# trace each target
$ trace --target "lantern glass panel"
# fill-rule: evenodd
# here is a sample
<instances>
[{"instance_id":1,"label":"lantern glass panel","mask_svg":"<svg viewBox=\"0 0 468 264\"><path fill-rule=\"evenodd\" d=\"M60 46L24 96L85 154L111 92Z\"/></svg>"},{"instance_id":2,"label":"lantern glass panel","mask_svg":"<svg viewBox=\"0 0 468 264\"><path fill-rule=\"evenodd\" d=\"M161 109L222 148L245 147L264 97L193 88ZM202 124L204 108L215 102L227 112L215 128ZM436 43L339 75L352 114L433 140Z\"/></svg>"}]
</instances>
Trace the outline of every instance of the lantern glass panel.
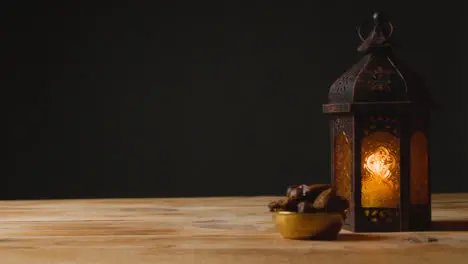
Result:
<instances>
[{"instance_id":1,"label":"lantern glass panel","mask_svg":"<svg viewBox=\"0 0 468 264\"><path fill-rule=\"evenodd\" d=\"M342 131L335 137L334 144L334 183L336 190L337 194L345 198L349 201L351 197L351 178L352 170L351 166L352 152L352 148L350 140L346 134Z\"/></svg>"},{"instance_id":2,"label":"lantern glass panel","mask_svg":"<svg viewBox=\"0 0 468 264\"><path fill-rule=\"evenodd\" d=\"M361 206L365 208L397 208L400 202L400 139L388 132L378 131L370 134L363 138L361 142L361 172L362 178L361 201Z\"/></svg>"},{"instance_id":3,"label":"lantern glass panel","mask_svg":"<svg viewBox=\"0 0 468 264\"><path fill-rule=\"evenodd\" d=\"M429 203L428 173L428 157L427 138L423 133L418 131L413 134L411 138L410 149L411 165L410 170L411 188L410 186L411 199L411 203L417 205L424 205Z\"/></svg>"}]
</instances>

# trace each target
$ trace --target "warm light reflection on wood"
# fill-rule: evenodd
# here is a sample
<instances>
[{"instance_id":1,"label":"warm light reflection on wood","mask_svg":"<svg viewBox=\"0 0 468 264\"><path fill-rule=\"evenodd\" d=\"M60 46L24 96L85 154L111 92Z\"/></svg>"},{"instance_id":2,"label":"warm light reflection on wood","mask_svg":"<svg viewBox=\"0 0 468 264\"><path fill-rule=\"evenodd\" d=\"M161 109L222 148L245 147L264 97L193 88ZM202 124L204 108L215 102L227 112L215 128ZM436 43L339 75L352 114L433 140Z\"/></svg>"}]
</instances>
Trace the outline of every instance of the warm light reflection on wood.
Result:
<instances>
[{"instance_id":1,"label":"warm light reflection on wood","mask_svg":"<svg viewBox=\"0 0 468 264\"><path fill-rule=\"evenodd\" d=\"M411 196L411 204L428 204L429 200L428 179L428 159L427 144L427 140L424 134L420 132L415 132L411 138L411 145L410 149L411 159L410 168L411 190L410 188Z\"/></svg>"},{"instance_id":2,"label":"warm light reflection on wood","mask_svg":"<svg viewBox=\"0 0 468 264\"><path fill-rule=\"evenodd\" d=\"M398 138L387 132L375 132L363 139L361 143L361 151L362 159L361 163L362 183L362 190L361 199L362 207L396 208L399 204L400 174L399 155L400 157L400 143Z\"/></svg>"}]
</instances>

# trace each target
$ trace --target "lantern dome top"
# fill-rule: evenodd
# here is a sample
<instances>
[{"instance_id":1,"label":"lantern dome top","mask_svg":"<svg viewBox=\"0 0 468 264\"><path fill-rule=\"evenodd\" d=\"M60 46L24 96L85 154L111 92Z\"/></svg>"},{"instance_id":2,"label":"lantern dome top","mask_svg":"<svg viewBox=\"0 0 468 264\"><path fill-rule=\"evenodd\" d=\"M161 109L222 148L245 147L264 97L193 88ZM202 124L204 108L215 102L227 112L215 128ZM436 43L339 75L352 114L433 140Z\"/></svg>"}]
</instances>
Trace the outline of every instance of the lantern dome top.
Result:
<instances>
[{"instance_id":1,"label":"lantern dome top","mask_svg":"<svg viewBox=\"0 0 468 264\"><path fill-rule=\"evenodd\" d=\"M406 81L391 57L391 49L389 40L393 33L393 27L392 23L377 12L372 15L373 27L366 39L362 35L361 25L358 27L357 32L362 42L357 50L365 55L353 66L334 82L330 87L328 100L329 104L342 103L359 103L401 101L408 101L408 91Z\"/></svg>"}]
</instances>

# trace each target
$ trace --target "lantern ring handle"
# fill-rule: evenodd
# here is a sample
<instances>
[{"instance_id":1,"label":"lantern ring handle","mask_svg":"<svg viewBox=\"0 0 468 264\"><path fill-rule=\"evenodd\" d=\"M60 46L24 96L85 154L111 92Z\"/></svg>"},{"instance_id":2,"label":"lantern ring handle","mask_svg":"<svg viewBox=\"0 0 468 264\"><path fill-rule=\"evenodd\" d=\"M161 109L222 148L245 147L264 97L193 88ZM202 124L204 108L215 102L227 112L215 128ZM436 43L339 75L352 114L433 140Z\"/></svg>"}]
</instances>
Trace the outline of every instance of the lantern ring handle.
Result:
<instances>
[{"instance_id":1,"label":"lantern ring handle","mask_svg":"<svg viewBox=\"0 0 468 264\"><path fill-rule=\"evenodd\" d=\"M392 36L394 31L394 27L392 23L389 21L384 24L387 24L389 28L389 32L387 37L386 35L386 39L388 39ZM360 25L359 25L356 27L357 33L361 41L365 41L365 39L362 35L362 31L361 30L364 23Z\"/></svg>"}]
</instances>

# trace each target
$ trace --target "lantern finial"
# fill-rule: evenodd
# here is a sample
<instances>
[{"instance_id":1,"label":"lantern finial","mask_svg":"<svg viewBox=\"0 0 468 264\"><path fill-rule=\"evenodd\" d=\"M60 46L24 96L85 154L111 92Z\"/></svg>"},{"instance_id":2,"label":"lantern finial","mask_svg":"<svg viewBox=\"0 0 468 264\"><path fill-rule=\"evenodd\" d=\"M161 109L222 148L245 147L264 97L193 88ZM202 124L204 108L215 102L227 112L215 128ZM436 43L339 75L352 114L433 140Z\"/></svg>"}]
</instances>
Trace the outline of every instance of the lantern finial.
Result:
<instances>
[{"instance_id":1,"label":"lantern finial","mask_svg":"<svg viewBox=\"0 0 468 264\"><path fill-rule=\"evenodd\" d=\"M373 15L374 24L376 25L380 24L380 19L379 15L380 16L379 12L374 12Z\"/></svg>"},{"instance_id":2,"label":"lantern finial","mask_svg":"<svg viewBox=\"0 0 468 264\"><path fill-rule=\"evenodd\" d=\"M358 48L358 52L363 52L365 53L374 50L373 48L385 46L389 46L388 41L393 33L393 26L391 22L385 19L382 14L378 12L374 12L372 17L374 25L372 30L369 34L367 38L363 38L361 30L361 26L358 27L358 35L363 42Z\"/></svg>"}]
</instances>

